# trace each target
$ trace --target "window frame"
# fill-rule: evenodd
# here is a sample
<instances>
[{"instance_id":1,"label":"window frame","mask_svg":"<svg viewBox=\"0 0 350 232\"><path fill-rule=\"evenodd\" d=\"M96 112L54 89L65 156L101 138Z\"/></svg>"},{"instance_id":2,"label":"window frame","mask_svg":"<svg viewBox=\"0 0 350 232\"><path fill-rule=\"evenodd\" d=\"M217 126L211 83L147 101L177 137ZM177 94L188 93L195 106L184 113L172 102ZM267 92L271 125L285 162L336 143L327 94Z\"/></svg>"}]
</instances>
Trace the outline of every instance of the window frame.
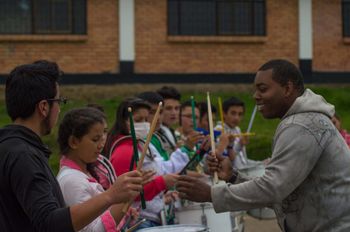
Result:
<instances>
[{"instance_id":1,"label":"window frame","mask_svg":"<svg viewBox=\"0 0 350 232\"><path fill-rule=\"evenodd\" d=\"M349 9L349 13L348 14L350 19L350 0L342 0L341 4L342 10L341 8L342 12L342 36L345 38L350 38L350 22L350 20L346 26L345 23L345 5L348 5ZM346 27L347 25L348 29L349 32L347 33L346 34Z\"/></svg>"},{"instance_id":2,"label":"window frame","mask_svg":"<svg viewBox=\"0 0 350 232\"><path fill-rule=\"evenodd\" d=\"M213 0L215 7L215 33L206 35L202 34L185 34L181 32L181 2L191 2L191 0L167 0L167 36L182 36L186 37L191 36L201 36L199 37L212 36L223 37L228 36L247 37L245 36L252 37L265 37L267 34L267 21L266 17L267 13L266 0L250 0L251 5L250 6L251 14L251 18L250 33L241 33L233 32L236 30L232 28L232 33L224 33L220 31L220 13L218 8L219 2L232 2L229 0ZM170 33L170 11L169 2L177 2L177 25L178 33ZM263 6L263 18L262 22L263 28L263 33L256 33L257 24L255 23L256 19L256 7L254 7L254 2L262 2ZM210 1L208 0L198 0L204 2ZM247 2L243 0L235 1L240 2Z\"/></svg>"},{"instance_id":3,"label":"window frame","mask_svg":"<svg viewBox=\"0 0 350 232\"><path fill-rule=\"evenodd\" d=\"M9 35L18 36L39 36L48 35L46 36L55 35L76 36L80 36L87 35L87 8L88 0L83 0L84 9L80 10L84 13L84 20L83 24L79 25L82 29L80 33L75 31L75 20L73 2L75 0L66 0L67 2L68 11L67 13L69 18L68 21L68 25L66 29L61 30L57 29L53 29L56 21L57 24L57 20L54 20L54 8L53 4L58 0L49 0L50 16L50 28L46 30L47 29L40 29L40 26L35 24L37 23L35 21L38 16L39 7L37 6L41 3L36 2L39 0L29 0L30 10L30 27L29 25L30 32L26 33L27 32L0 32L0 36L5 36ZM10 2L13 3L15 2Z\"/></svg>"}]
</instances>

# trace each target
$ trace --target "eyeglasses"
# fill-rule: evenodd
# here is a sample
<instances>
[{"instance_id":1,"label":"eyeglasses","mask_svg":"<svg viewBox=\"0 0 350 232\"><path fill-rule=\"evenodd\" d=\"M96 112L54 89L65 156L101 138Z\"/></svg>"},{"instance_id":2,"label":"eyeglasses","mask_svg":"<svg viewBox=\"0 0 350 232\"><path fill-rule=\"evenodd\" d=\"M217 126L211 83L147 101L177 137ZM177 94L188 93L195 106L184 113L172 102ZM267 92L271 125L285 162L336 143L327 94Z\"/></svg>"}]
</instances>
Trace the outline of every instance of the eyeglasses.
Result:
<instances>
[{"instance_id":1,"label":"eyeglasses","mask_svg":"<svg viewBox=\"0 0 350 232\"><path fill-rule=\"evenodd\" d=\"M66 104L68 100L67 98L61 97L59 98L49 99L45 99L50 102L58 102L59 105Z\"/></svg>"},{"instance_id":2,"label":"eyeglasses","mask_svg":"<svg viewBox=\"0 0 350 232\"><path fill-rule=\"evenodd\" d=\"M192 114L183 114L180 116L187 118L192 119ZM195 119L197 120L200 118L196 116L195 115Z\"/></svg>"}]
</instances>

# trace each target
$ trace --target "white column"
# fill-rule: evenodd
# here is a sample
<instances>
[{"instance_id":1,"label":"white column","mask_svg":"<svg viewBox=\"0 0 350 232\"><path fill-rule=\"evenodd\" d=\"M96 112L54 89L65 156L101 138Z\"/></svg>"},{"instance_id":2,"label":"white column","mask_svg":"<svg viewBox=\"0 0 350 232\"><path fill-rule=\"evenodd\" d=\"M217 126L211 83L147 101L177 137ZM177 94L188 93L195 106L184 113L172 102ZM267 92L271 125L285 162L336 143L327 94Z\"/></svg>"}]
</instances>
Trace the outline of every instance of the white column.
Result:
<instances>
[{"instance_id":1,"label":"white column","mask_svg":"<svg viewBox=\"0 0 350 232\"><path fill-rule=\"evenodd\" d=\"M312 60L312 44L313 46L312 39L312 0L299 0L299 60Z\"/></svg>"},{"instance_id":2,"label":"white column","mask_svg":"<svg viewBox=\"0 0 350 232\"><path fill-rule=\"evenodd\" d=\"M134 0L119 0L119 48L120 62L121 62L125 61L134 62L135 58L135 37L134 39L135 34L134 13L135 9Z\"/></svg>"}]
</instances>

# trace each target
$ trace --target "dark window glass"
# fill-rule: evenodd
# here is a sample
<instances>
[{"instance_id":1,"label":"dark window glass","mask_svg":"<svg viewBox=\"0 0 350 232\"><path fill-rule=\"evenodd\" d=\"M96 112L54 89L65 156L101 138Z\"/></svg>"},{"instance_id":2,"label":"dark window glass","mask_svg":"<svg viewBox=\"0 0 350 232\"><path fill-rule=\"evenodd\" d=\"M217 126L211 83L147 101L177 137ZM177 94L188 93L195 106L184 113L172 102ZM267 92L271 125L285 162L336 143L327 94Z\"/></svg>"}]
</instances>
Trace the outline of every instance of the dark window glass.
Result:
<instances>
[{"instance_id":1,"label":"dark window glass","mask_svg":"<svg viewBox=\"0 0 350 232\"><path fill-rule=\"evenodd\" d=\"M265 0L168 0L168 34L171 35L265 35Z\"/></svg>"},{"instance_id":2,"label":"dark window glass","mask_svg":"<svg viewBox=\"0 0 350 232\"><path fill-rule=\"evenodd\" d=\"M32 9L31 0L0 0L0 34L31 34Z\"/></svg>"},{"instance_id":3,"label":"dark window glass","mask_svg":"<svg viewBox=\"0 0 350 232\"><path fill-rule=\"evenodd\" d=\"M342 10L343 32L343 36L346 37L350 37L350 0L343 0L342 3Z\"/></svg>"},{"instance_id":4,"label":"dark window glass","mask_svg":"<svg viewBox=\"0 0 350 232\"><path fill-rule=\"evenodd\" d=\"M199 1L183 1L180 5L180 13L181 11L180 18L180 33L187 35L210 35L215 33L215 3L212 1L207 1L203 2Z\"/></svg>"},{"instance_id":5,"label":"dark window glass","mask_svg":"<svg viewBox=\"0 0 350 232\"><path fill-rule=\"evenodd\" d=\"M0 34L86 34L86 0L0 0Z\"/></svg>"}]
</instances>

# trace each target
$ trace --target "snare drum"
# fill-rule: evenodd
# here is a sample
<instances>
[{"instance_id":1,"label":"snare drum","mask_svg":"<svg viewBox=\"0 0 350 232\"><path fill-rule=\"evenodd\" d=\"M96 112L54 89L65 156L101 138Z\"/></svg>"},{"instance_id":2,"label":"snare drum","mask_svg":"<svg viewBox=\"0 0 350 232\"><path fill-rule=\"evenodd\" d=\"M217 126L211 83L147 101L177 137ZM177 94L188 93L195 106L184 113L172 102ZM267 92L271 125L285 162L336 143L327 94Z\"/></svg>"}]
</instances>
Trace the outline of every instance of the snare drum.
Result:
<instances>
[{"instance_id":1,"label":"snare drum","mask_svg":"<svg viewBox=\"0 0 350 232\"><path fill-rule=\"evenodd\" d=\"M209 231L205 226L201 225L171 225L167 226L161 226L146 228L137 231L140 232L209 232Z\"/></svg>"},{"instance_id":2,"label":"snare drum","mask_svg":"<svg viewBox=\"0 0 350 232\"><path fill-rule=\"evenodd\" d=\"M188 202L187 200L186 204L175 212L175 215L180 225L181 224L201 224L208 227L211 232L242 232L244 227L243 223L242 214L231 214L230 212L218 213L215 212L212 203L202 203Z\"/></svg>"},{"instance_id":3,"label":"snare drum","mask_svg":"<svg viewBox=\"0 0 350 232\"><path fill-rule=\"evenodd\" d=\"M267 207L263 207L265 208L260 208L248 210L247 213L249 215L255 218L260 219L272 219L276 218L275 211ZM264 175L265 173L265 165L262 163L258 163L258 164L240 169L239 171L245 174L250 177L260 177Z\"/></svg>"}]
</instances>

